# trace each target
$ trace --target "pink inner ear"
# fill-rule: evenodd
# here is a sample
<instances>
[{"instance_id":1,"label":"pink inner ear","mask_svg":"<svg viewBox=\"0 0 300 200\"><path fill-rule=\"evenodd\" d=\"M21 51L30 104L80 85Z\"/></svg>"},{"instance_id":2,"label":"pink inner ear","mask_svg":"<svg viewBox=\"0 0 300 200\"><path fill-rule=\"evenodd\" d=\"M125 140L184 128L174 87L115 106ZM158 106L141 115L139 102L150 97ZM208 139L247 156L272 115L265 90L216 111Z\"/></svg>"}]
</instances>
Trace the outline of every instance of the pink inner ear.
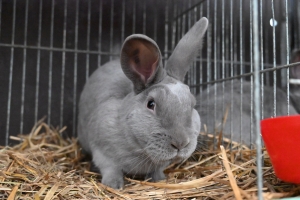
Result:
<instances>
[{"instance_id":1,"label":"pink inner ear","mask_svg":"<svg viewBox=\"0 0 300 200\"><path fill-rule=\"evenodd\" d=\"M130 56L130 66L132 70L139 74L143 82L146 83L151 76L155 73L158 63L159 57L155 46L148 42L147 41L143 42L139 40L135 40L137 41L134 41L132 47L133 50Z\"/></svg>"}]
</instances>

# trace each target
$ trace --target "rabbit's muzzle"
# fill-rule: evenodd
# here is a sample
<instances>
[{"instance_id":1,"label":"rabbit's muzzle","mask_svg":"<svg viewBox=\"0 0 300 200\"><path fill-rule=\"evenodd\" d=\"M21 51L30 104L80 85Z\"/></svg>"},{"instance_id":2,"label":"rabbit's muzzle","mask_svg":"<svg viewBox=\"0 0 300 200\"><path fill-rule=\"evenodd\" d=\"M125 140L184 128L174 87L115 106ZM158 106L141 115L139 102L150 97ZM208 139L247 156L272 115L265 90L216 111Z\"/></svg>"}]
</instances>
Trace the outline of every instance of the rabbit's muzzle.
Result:
<instances>
[{"instance_id":1,"label":"rabbit's muzzle","mask_svg":"<svg viewBox=\"0 0 300 200\"><path fill-rule=\"evenodd\" d=\"M149 141L148 140L147 146L145 149L147 153L153 162L159 164L159 163L172 162L179 162L189 157L195 149L196 147L196 142L191 141L187 138L179 140L173 138L169 135L162 133L154 133Z\"/></svg>"}]
</instances>

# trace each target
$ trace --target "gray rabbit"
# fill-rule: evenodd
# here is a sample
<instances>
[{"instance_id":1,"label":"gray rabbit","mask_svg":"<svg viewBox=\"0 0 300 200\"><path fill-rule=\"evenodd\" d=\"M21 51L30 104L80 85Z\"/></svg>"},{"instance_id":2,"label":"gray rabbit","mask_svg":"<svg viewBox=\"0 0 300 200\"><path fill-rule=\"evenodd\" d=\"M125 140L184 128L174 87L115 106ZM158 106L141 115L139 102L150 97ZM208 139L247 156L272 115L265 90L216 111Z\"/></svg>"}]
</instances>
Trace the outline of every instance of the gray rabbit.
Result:
<instances>
[{"instance_id":1,"label":"gray rabbit","mask_svg":"<svg viewBox=\"0 0 300 200\"><path fill-rule=\"evenodd\" d=\"M223 130L223 135L228 138L231 138L233 141L240 142L249 146L255 142L254 134L251 135L251 83L248 81L243 81L242 113L241 110L241 82L238 80L226 81L224 84L225 91L223 95L223 87L222 83L217 83L216 86L212 85L202 92L202 94L197 96L197 103L199 104L197 108L202 120L202 124L206 124L208 133L214 133L216 128L218 131ZM264 86L264 100L262 110L263 108L263 118L266 118L274 116L273 105L273 87L269 86ZM276 116L287 115L287 93L283 90L279 88L276 88ZM291 87L290 94L291 103L289 109L291 115L299 113L300 103L298 94L300 93L300 89L297 87ZM291 77L296 78L300 78L300 66L290 67L290 70ZM296 51L293 55L291 62L300 62L300 50L297 55ZM228 108L228 118L224 127L222 127L222 121L226 108ZM233 91L231 94L231 83ZM215 87L217 95L215 96ZM295 59L299 57L299 60ZM230 137L232 132L232 138Z\"/></svg>"},{"instance_id":2,"label":"gray rabbit","mask_svg":"<svg viewBox=\"0 0 300 200\"><path fill-rule=\"evenodd\" d=\"M200 118L198 113L194 108L196 101L195 97L191 94L189 87L182 82L194 58L202 47L202 39L208 25L208 20L202 17L179 42L169 59L164 70L161 53L156 43L145 35L137 34L129 36L125 41L122 48L120 61L110 62L98 68L91 76L87 82L80 97L78 123L78 136L83 149L92 154L93 162L102 174L102 183L113 188L122 188L124 183L123 175L144 175L154 181L164 179L163 169L172 162L179 162L189 157L195 150L200 129Z\"/></svg>"},{"instance_id":3,"label":"gray rabbit","mask_svg":"<svg viewBox=\"0 0 300 200\"><path fill-rule=\"evenodd\" d=\"M251 121L251 83L247 81L243 81L243 90L242 102L241 99L241 90L240 86L241 82L238 80L233 80L232 102L231 99L231 81L227 81L225 84L225 91L223 97L223 92L222 83L218 83L216 87L217 93L215 98L215 89L214 85L209 86L209 90L203 91L202 95L197 97L197 101L199 105L198 110L202 120L202 124L206 124L209 133L213 133L216 129L220 131L222 129L225 137L230 138L234 141L243 143L248 146L255 141L255 138L251 138ZM263 108L264 118L274 116L273 111L273 88L269 86L264 86L264 97ZM287 114L287 103L286 92L276 87L276 110L278 116ZM228 107L228 117L224 127L222 128L221 124L225 111ZM295 114L297 113L293 105L290 105L290 114ZM242 103L242 113L241 110L241 101ZM216 109L215 106L215 100L216 102ZM231 136L231 130L232 132L232 139ZM232 114L231 111L231 106L232 108ZM215 109L216 111L216 117L215 114Z\"/></svg>"}]
</instances>

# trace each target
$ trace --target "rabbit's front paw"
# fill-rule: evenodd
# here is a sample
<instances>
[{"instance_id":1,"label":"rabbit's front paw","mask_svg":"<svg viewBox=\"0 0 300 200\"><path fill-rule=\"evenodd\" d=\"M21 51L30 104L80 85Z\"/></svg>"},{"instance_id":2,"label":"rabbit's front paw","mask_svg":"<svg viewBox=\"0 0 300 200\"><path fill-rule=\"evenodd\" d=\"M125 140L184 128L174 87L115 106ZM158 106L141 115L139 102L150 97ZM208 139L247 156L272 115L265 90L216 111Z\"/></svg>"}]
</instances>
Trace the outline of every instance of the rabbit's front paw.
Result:
<instances>
[{"instance_id":1,"label":"rabbit's front paw","mask_svg":"<svg viewBox=\"0 0 300 200\"><path fill-rule=\"evenodd\" d=\"M165 179L165 176L163 172L163 169L159 169L149 174L147 174L146 179L151 178L150 180L151 182L155 182Z\"/></svg>"},{"instance_id":2,"label":"rabbit's front paw","mask_svg":"<svg viewBox=\"0 0 300 200\"><path fill-rule=\"evenodd\" d=\"M103 184L112 188L117 189L123 189L124 183L123 174L120 175L119 173L107 173L102 175L102 182L101 180L102 184Z\"/></svg>"}]
</instances>

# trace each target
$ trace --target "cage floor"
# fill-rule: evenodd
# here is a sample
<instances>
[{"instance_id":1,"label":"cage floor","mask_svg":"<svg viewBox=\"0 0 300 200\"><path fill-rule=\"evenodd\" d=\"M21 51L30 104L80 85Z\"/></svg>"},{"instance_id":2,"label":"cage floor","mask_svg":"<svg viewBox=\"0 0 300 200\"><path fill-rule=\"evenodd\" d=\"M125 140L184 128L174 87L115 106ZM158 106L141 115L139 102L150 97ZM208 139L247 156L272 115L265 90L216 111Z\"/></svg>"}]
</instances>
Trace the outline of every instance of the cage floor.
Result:
<instances>
[{"instance_id":1,"label":"cage floor","mask_svg":"<svg viewBox=\"0 0 300 200\"><path fill-rule=\"evenodd\" d=\"M79 146L76 139L63 139L62 135L66 128L60 130L47 126L41 119L33 128L30 134L12 138L10 139L19 140L21 144L11 147L1 147L0 154L0 199L32 199L36 200L43 199L47 200L54 199L257 199L256 170L255 162L256 164L255 150L251 150L241 145L234 143L232 151L222 146L217 150L211 150L209 146L205 149L195 152L190 159L179 165L174 165L165 170L167 176L167 180L156 183L135 180L126 178L127 183L123 190L116 190L105 186L101 184L101 175L97 173L90 171L90 162L81 154ZM270 199L295 196L300 195L300 186L283 182L276 178L268 156L266 151L263 148L264 160L263 175L264 179L263 188L263 195L264 199ZM212 136L207 138L211 140Z\"/></svg>"}]
</instances>

